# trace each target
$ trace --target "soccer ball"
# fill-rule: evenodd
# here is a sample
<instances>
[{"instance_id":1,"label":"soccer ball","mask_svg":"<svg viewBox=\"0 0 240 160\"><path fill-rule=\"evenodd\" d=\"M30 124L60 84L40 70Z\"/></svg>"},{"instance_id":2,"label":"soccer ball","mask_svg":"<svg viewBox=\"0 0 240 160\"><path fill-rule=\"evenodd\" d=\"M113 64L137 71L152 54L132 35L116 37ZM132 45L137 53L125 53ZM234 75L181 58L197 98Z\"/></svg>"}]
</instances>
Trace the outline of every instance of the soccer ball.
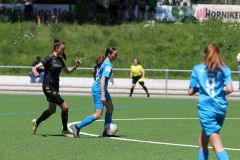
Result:
<instances>
[{"instance_id":1,"label":"soccer ball","mask_svg":"<svg viewBox=\"0 0 240 160\"><path fill-rule=\"evenodd\" d=\"M111 122L109 124L108 122L105 126L105 132L109 135L114 135L117 131L117 125L115 123Z\"/></svg>"}]
</instances>

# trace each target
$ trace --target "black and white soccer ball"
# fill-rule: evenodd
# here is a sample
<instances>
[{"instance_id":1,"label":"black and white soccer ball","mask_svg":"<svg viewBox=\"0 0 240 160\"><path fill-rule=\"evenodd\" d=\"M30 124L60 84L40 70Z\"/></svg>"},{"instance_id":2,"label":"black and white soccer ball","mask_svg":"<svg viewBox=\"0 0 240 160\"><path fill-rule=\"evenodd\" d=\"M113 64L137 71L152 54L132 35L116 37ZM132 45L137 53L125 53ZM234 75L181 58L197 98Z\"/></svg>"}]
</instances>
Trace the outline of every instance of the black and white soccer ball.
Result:
<instances>
[{"instance_id":1,"label":"black and white soccer ball","mask_svg":"<svg viewBox=\"0 0 240 160\"><path fill-rule=\"evenodd\" d=\"M114 135L117 131L117 125L115 123L111 122L109 124L108 122L105 126L105 132L109 135Z\"/></svg>"}]
</instances>

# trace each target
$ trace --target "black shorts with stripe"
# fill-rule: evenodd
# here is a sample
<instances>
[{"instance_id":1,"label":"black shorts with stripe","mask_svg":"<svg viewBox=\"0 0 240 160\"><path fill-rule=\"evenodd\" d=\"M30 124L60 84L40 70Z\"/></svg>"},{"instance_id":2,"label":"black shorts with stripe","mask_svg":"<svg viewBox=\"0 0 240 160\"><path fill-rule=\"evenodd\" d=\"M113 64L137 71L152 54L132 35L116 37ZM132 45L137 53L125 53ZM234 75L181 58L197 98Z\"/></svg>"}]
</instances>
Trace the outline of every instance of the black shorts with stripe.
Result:
<instances>
[{"instance_id":1,"label":"black shorts with stripe","mask_svg":"<svg viewBox=\"0 0 240 160\"><path fill-rule=\"evenodd\" d=\"M61 97L60 98L59 91L52 86L50 85L45 86L47 87L43 87L43 91L47 99L47 101L50 101L48 102L54 103L60 106L61 105L65 102L64 101Z\"/></svg>"}]
</instances>

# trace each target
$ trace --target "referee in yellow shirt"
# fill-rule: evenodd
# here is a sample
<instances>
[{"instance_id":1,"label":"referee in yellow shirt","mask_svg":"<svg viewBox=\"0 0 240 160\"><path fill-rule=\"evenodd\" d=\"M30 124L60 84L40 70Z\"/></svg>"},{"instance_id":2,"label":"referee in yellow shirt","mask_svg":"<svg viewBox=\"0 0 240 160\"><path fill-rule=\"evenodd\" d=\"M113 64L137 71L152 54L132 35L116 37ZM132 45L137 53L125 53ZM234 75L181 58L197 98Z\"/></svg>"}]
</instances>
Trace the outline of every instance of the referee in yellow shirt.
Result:
<instances>
[{"instance_id":1,"label":"referee in yellow shirt","mask_svg":"<svg viewBox=\"0 0 240 160\"><path fill-rule=\"evenodd\" d=\"M131 97L135 86L139 79L144 78L145 74L145 72L143 68L140 64L139 60L138 59L134 59L134 63L131 67L130 74L130 78L132 78L132 84L131 91L129 96ZM151 97L150 96L147 89L144 85L144 81L143 81L139 82L139 83L146 92L147 93L147 97Z\"/></svg>"}]
</instances>

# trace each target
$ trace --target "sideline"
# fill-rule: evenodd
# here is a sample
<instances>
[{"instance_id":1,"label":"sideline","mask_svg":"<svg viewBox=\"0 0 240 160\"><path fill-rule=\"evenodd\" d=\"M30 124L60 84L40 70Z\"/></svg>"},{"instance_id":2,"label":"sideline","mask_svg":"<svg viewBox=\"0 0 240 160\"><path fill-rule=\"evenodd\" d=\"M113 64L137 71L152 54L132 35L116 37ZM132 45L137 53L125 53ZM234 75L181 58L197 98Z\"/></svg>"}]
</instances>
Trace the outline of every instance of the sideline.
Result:
<instances>
[{"instance_id":1,"label":"sideline","mask_svg":"<svg viewBox=\"0 0 240 160\"><path fill-rule=\"evenodd\" d=\"M117 137L106 137L108 138L116 140L126 141L133 142L144 143L153 144L164 145L173 146L188 147L193 148L197 148L200 146L194 145L183 144L169 143L164 142L148 141L142 140L132 139ZM198 118L136 118L134 119L112 119L115 121L121 121L138 120L198 120ZM80 134L89 136L94 137L99 137L99 135L83 132L80 133ZM75 124L80 123L78 122L70 122L72 123L68 123L69 132L70 130L72 133L72 129L70 127ZM240 151L240 148L224 148L225 150L236 151ZM225 119L234 120L239 120L240 118L227 118ZM97 120L97 122L101 122L105 120ZM209 146L209 148L213 148L211 147Z\"/></svg>"}]
</instances>

